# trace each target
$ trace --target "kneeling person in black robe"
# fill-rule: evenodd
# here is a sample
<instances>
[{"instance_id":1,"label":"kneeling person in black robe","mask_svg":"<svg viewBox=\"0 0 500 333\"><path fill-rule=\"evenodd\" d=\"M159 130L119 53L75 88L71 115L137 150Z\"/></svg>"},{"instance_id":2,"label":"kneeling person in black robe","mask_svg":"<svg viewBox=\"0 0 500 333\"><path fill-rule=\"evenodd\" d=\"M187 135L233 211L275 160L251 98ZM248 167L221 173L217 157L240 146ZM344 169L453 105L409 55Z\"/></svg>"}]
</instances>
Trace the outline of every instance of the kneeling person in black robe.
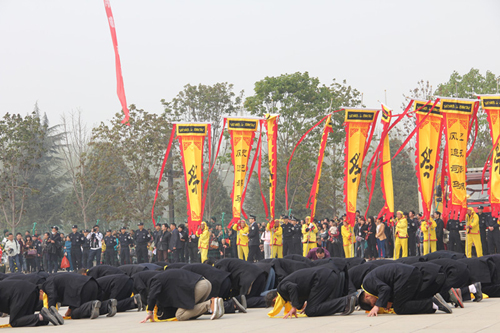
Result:
<instances>
[{"instance_id":1,"label":"kneeling person in black robe","mask_svg":"<svg viewBox=\"0 0 500 333\"><path fill-rule=\"evenodd\" d=\"M439 293L431 298L423 299L418 300L418 294L422 284L422 276L418 268L410 265L396 263L378 267L374 269L364 277L362 287L363 291L359 296L359 305L364 310L370 311L369 316L377 316L378 312L380 308L393 308L396 314L426 314L435 313L436 309L448 313L452 313L452 310Z\"/></svg>"},{"instance_id":2,"label":"kneeling person in black robe","mask_svg":"<svg viewBox=\"0 0 500 333\"><path fill-rule=\"evenodd\" d=\"M13 327L18 327L39 326L46 325L50 322L54 325L64 324L63 317L59 314L55 308L42 308L39 314L35 314L36 309L39 302L43 295L40 291L37 285L26 281L14 280L0 281L0 312L5 313L10 315L9 320L9 324Z\"/></svg>"},{"instance_id":3,"label":"kneeling person in black robe","mask_svg":"<svg viewBox=\"0 0 500 333\"><path fill-rule=\"evenodd\" d=\"M133 294L134 280L126 274L118 274L116 275L108 275L97 279L97 281L102 290L101 301L106 301L114 299L117 301L116 308L116 312L124 312L131 309L142 309L142 303L140 294L131 297L132 292ZM106 314L105 310L102 306L99 314Z\"/></svg>"},{"instance_id":4,"label":"kneeling person in black robe","mask_svg":"<svg viewBox=\"0 0 500 333\"><path fill-rule=\"evenodd\" d=\"M354 311L356 300L356 296L352 295L345 296L348 290L349 281L341 277L339 270L332 265L324 265L316 267L301 269L285 277L279 284L276 291L269 292L266 296L266 304L273 307L279 295L285 301L291 303L292 308L284 318L296 316L298 309L302 309L301 313L305 313L308 317L333 315L339 313L346 315L350 314Z\"/></svg>"}]
</instances>

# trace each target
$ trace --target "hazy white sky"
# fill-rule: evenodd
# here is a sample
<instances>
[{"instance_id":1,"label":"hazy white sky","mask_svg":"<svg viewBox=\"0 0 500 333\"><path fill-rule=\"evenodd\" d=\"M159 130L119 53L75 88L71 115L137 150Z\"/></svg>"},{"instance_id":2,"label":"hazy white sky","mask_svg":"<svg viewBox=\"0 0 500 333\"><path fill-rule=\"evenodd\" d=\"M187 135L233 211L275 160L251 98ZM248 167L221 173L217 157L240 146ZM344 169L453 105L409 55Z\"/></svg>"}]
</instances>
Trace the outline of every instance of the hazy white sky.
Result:
<instances>
[{"instance_id":1,"label":"hazy white sky","mask_svg":"<svg viewBox=\"0 0 500 333\"><path fill-rule=\"evenodd\" d=\"M464 74L473 67L500 75L500 1L401 1L351 1L233 0L223 1L111 0L117 30L127 101L150 112L162 112L161 99L171 100L186 84L226 82L233 83L236 91L245 90L246 96L252 95L254 83L266 76L308 71L329 86L332 79L344 80L364 94L364 105L377 108L387 89L388 105L396 109L401 105L403 93L416 86L418 79L429 80L433 86L446 81L454 69ZM36 100L43 112L47 113L52 124L59 122L62 113L78 109L83 111L84 119L90 126L109 119L121 108L117 97L113 47L102 0L0 0L0 116L7 112L24 114L32 110Z\"/></svg>"}]
</instances>

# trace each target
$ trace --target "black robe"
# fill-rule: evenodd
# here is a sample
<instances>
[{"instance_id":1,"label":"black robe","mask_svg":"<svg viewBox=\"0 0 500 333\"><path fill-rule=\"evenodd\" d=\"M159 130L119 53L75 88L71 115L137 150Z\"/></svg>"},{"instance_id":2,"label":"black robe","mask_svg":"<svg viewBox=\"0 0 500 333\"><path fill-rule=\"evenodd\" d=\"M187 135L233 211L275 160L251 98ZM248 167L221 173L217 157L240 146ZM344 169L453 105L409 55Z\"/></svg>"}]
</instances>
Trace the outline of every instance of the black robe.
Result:
<instances>
[{"instance_id":1,"label":"black robe","mask_svg":"<svg viewBox=\"0 0 500 333\"><path fill-rule=\"evenodd\" d=\"M173 269L171 270L167 270L156 275L149 280L148 310L153 310L155 305L157 304L163 308L174 308L193 309L195 305L194 289L197 282L204 278L200 275L183 269Z\"/></svg>"},{"instance_id":2,"label":"black robe","mask_svg":"<svg viewBox=\"0 0 500 333\"><path fill-rule=\"evenodd\" d=\"M164 267L165 266L161 266L155 263L142 263L138 265L146 267L150 270L156 270L161 268L162 270Z\"/></svg>"},{"instance_id":3,"label":"black robe","mask_svg":"<svg viewBox=\"0 0 500 333\"><path fill-rule=\"evenodd\" d=\"M145 271L139 272L133 275L132 276L133 281L134 279L133 290L134 294L140 294L142 299L145 304L147 301L148 288L150 279L151 279L158 274L162 273L162 271L153 271L147 270Z\"/></svg>"},{"instance_id":4,"label":"black robe","mask_svg":"<svg viewBox=\"0 0 500 333\"><path fill-rule=\"evenodd\" d=\"M362 285L364 290L370 294L378 297L375 305L379 307L386 307L388 302L392 302L394 298L394 295L398 293L406 283L411 275L416 274L420 274L418 268L416 267L404 264L394 264L392 265L385 265L375 268L365 276Z\"/></svg>"},{"instance_id":5,"label":"black robe","mask_svg":"<svg viewBox=\"0 0 500 333\"><path fill-rule=\"evenodd\" d=\"M464 263L458 260L447 258L443 258L439 259L435 259L428 262L437 264L442 266L446 275L446 282L442 289L448 290L451 288L460 288L468 286L470 278L470 272L468 266Z\"/></svg>"},{"instance_id":6,"label":"black robe","mask_svg":"<svg viewBox=\"0 0 500 333\"><path fill-rule=\"evenodd\" d=\"M27 274L11 274L6 278L3 280L20 280L29 282L39 286L41 286L46 280L50 275L43 271Z\"/></svg>"},{"instance_id":7,"label":"black robe","mask_svg":"<svg viewBox=\"0 0 500 333\"><path fill-rule=\"evenodd\" d=\"M131 277L134 274L141 271L148 270L148 268L144 266L133 264L126 264L128 265L123 265L118 267L122 272Z\"/></svg>"},{"instance_id":8,"label":"black robe","mask_svg":"<svg viewBox=\"0 0 500 333\"><path fill-rule=\"evenodd\" d=\"M295 254L292 254L284 256L284 259L286 259L300 261L305 262L311 264L311 268L312 266L312 261L308 258L305 257L301 255Z\"/></svg>"},{"instance_id":9,"label":"black robe","mask_svg":"<svg viewBox=\"0 0 500 333\"><path fill-rule=\"evenodd\" d=\"M81 305L81 298L82 290L86 284L95 283L98 288L98 285L96 281L93 277L81 275L76 273L65 273L61 274L54 274L47 278L43 284L41 289L47 294L49 306L55 306L58 301L64 306L76 308ZM100 287L96 297L100 297Z\"/></svg>"},{"instance_id":10,"label":"black robe","mask_svg":"<svg viewBox=\"0 0 500 333\"><path fill-rule=\"evenodd\" d=\"M225 280L230 276L230 273L218 269L212 266L205 264L197 263L186 265L181 268L181 269L185 270L201 275L206 279L212 284L212 289L210 294L207 298L216 297L223 297L222 293L225 292L221 290Z\"/></svg>"},{"instance_id":11,"label":"black robe","mask_svg":"<svg viewBox=\"0 0 500 333\"><path fill-rule=\"evenodd\" d=\"M364 258L356 257L352 258L347 258L345 259L347 263L348 268L351 268L358 265L365 263L367 261Z\"/></svg>"},{"instance_id":12,"label":"black robe","mask_svg":"<svg viewBox=\"0 0 500 333\"><path fill-rule=\"evenodd\" d=\"M419 292L416 299L421 299L430 298L440 291L445 282L446 278L446 273L443 266L435 263L429 262L418 262L411 265L417 267L422 275L422 284Z\"/></svg>"},{"instance_id":13,"label":"black robe","mask_svg":"<svg viewBox=\"0 0 500 333\"><path fill-rule=\"evenodd\" d=\"M485 258L491 258L495 266L495 270L494 281L491 282L494 284L500 284L500 254L493 254L491 255L487 255L482 257Z\"/></svg>"},{"instance_id":14,"label":"black robe","mask_svg":"<svg viewBox=\"0 0 500 333\"><path fill-rule=\"evenodd\" d=\"M366 275L374 269L378 267L379 266L373 263L375 262L367 262L363 264L355 266L349 269L349 277L355 289L361 289L362 284L364 279Z\"/></svg>"},{"instance_id":15,"label":"black robe","mask_svg":"<svg viewBox=\"0 0 500 333\"><path fill-rule=\"evenodd\" d=\"M110 275L120 274L124 274L123 271L116 267L108 265L98 265L100 266L95 266L87 270L87 276L91 276L95 279L105 276Z\"/></svg>"},{"instance_id":16,"label":"black robe","mask_svg":"<svg viewBox=\"0 0 500 333\"><path fill-rule=\"evenodd\" d=\"M285 278L292 273L298 270L312 267L308 263L294 260L284 259L275 259L270 263L275 271L276 277L278 284Z\"/></svg>"},{"instance_id":17,"label":"black robe","mask_svg":"<svg viewBox=\"0 0 500 333\"><path fill-rule=\"evenodd\" d=\"M457 261L464 263L468 266L470 274L470 278L469 283L471 284L476 282L480 282L482 284L491 284L495 279L496 271L496 267L494 262L492 258L481 257L479 258L472 258L460 259Z\"/></svg>"},{"instance_id":18,"label":"black robe","mask_svg":"<svg viewBox=\"0 0 500 333\"><path fill-rule=\"evenodd\" d=\"M22 281L13 279L7 280L3 279L0 283L0 312L5 313L10 315L9 322L13 327L20 326L22 325L16 325L16 320L22 317L35 313L38 304L39 294L39 290L38 286L27 281ZM36 320L34 318L31 324L35 324Z\"/></svg>"},{"instance_id":19,"label":"black robe","mask_svg":"<svg viewBox=\"0 0 500 333\"><path fill-rule=\"evenodd\" d=\"M426 258L429 262L429 260L440 259L454 259L454 260L466 258L466 255L463 253L453 252L455 251L440 250L442 251L437 251L430 253L423 257Z\"/></svg>"},{"instance_id":20,"label":"black robe","mask_svg":"<svg viewBox=\"0 0 500 333\"><path fill-rule=\"evenodd\" d=\"M133 284L134 280L130 277L125 274L118 274L114 275L107 275L96 279L102 291L100 300L103 301L110 299L115 299L120 300L124 298L116 296L123 294L127 295L127 297L130 297L133 290ZM125 289L128 292L124 293Z\"/></svg>"},{"instance_id":21,"label":"black robe","mask_svg":"<svg viewBox=\"0 0 500 333\"><path fill-rule=\"evenodd\" d=\"M250 289L254 281L261 275L265 275L264 270L249 262L234 258L227 258L219 261L213 266L216 268L230 273L230 278L232 283L233 295L246 295Z\"/></svg>"},{"instance_id":22,"label":"black robe","mask_svg":"<svg viewBox=\"0 0 500 333\"><path fill-rule=\"evenodd\" d=\"M164 266L164 270L171 269L179 269L189 264L185 263L177 262L179 263L174 263L168 264Z\"/></svg>"},{"instance_id":23,"label":"black robe","mask_svg":"<svg viewBox=\"0 0 500 333\"><path fill-rule=\"evenodd\" d=\"M396 260L395 261L399 263L404 264L410 265L419 262L423 262L427 260L423 257L420 257L412 256L410 257L406 257L400 258Z\"/></svg>"}]
</instances>

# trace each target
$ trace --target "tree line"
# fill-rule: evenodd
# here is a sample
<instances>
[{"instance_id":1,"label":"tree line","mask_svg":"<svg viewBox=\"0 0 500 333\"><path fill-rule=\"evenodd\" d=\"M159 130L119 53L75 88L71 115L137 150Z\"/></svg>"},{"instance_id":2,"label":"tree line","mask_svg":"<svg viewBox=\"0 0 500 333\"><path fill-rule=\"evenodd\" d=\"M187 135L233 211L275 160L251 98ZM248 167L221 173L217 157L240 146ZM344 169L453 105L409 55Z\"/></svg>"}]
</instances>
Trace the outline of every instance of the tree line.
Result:
<instances>
[{"instance_id":1,"label":"tree line","mask_svg":"<svg viewBox=\"0 0 500 333\"><path fill-rule=\"evenodd\" d=\"M187 85L171 101L161 100L164 110L161 114L150 113L133 105L130 106L130 126L121 125L121 113L91 129L82 122L81 111L64 115L56 125L52 125L36 104L32 112L24 115L6 113L0 120L0 226L10 230L46 230L54 224L64 228L76 223L82 228L89 228L97 222L107 228L116 228L122 225L133 226L140 221L152 226L151 209L161 166L169 139L172 123L178 121L212 122L212 152L216 152L219 136L223 134L225 138L218 160L212 153L210 164L216 163L209 181L204 218L216 217L219 222L223 212L231 218L232 165L227 131L222 133L222 119L226 116L244 115L263 116L267 113L279 114L278 149L278 185L276 201L276 215L285 213L285 178L287 162L296 143L307 130L329 112L344 107L363 107L361 92L342 81L332 80L328 85L304 72L263 78L255 84L253 95L245 98L243 92L235 92L232 84L226 83ZM332 116L333 132L328 139L318 197L317 218L330 217L344 212L343 193L344 140L343 113L339 112ZM322 128L318 126L296 150L291 164L288 191L292 215L302 217L309 213L306 204L314 177ZM435 89L426 81L420 81L405 98L429 99L433 96L449 96L475 98L475 94L498 93L498 78L489 71L483 76L476 68L463 75L453 71L448 81L437 85ZM173 148L165 169L155 210L161 222L186 223L186 197L178 143L174 140ZM410 143L392 163L396 208L406 210L418 210L418 196L414 162L414 144ZM265 215L260 192L268 199L268 178L267 147L263 144L262 169L262 181L259 186L256 170L250 182L244 209L263 220ZM475 149L468 160L468 167L482 167L492 146L486 117L481 112ZM406 136L414 127L415 118L408 118L390 134L392 153L397 150ZM376 215L383 205L380 187L376 186L369 214ZM362 212L367 202L367 190L361 182L358 206ZM205 143L204 176L208 171L208 147ZM375 137L365 163L379 140ZM267 137L262 132L264 144Z\"/></svg>"}]
</instances>

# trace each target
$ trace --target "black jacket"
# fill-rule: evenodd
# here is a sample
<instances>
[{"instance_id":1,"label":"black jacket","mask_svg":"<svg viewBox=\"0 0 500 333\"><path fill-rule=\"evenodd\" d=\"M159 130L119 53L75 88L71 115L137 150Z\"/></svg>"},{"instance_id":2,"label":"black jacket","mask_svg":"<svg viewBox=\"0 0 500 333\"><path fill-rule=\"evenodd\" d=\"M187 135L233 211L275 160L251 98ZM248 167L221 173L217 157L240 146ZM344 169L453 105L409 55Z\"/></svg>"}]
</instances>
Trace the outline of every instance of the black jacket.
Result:
<instances>
[{"instance_id":1,"label":"black jacket","mask_svg":"<svg viewBox=\"0 0 500 333\"><path fill-rule=\"evenodd\" d=\"M118 267L122 272L131 277L134 274L141 271L148 270L148 268L144 266L140 265L132 264L126 264L128 265L123 265Z\"/></svg>"},{"instance_id":2,"label":"black jacket","mask_svg":"<svg viewBox=\"0 0 500 333\"><path fill-rule=\"evenodd\" d=\"M98 265L100 266L95 266L87 270L87 276L91 276L95 279L97 279L104 276L111 275L120 274L124 274L124 272L120 269L116 267L108 265Z\"/></svg>"},{"instance_id":3,"label":"black jacket","mask_svg":"<svg viewBox=\"0 0 500 333\"><path fill-rule=\"evenodd\" d=\"M305 262L298 261L286 259L274 259L270 262L275 271L277 281L280 282L287 277L287 276L300 269L313 267Z\"/></svg>"},{"instance_id":4,"label":"black jacket","mask_svg":"<svg viewBox=\"0 0 500 333\"><path fill-rule=\"evenodd\" d=\"M253 264L249 262L234 258L227 258L218 261L214 266L216 268L224 271L230 273L230 277L232 285L233 293L235 295L246 295L250 289L254 281L261 275L266 273L262 269Z\"/></svg>"},{"instance_id":5,"label":"black jacket","mask_svg":"<svg viewBox=\"0 0 500 333\"><path fill-rule=\"evenodd\" d=\"M149 281L149 280L155 276L160 273L162 273L162 271L154 271L146 270L133 274L132 278L134 282L133 289L134 294L139 294L148 289Z\"/></svg>"},{"instance_id":6,"label":"black jacket","mask_svg":"<svg viewBox=\"0 0 500 333\"><path fill-rule=\"evenodd\" d=\"M249 229L249 233L248 235L249 241L248 245L251 246L258 246L260 245L259 226L258 226L257 222L253 222Z\"/></svg>"},{"instance_id":7,"label":"black jacket","mask_svg":"<svg viewBox=\"0 0 500 333\"><path fill-rule=\"evenodd\" d=\"M116 299L119 301L123 299L118 299L118 295L123 292L129 296L130 296L133 291L134 280L130 277L124 274L117 274L115 275L109 275L98 278L97 281L101 288L102 292L100 300L103 301L111 299Z\"/></svg>"},{"instance_id":8,"label":"black jacket","mask_svg":"<svg viewBox=\"0 0 500 333\"><path fill-rule=\"evenodd\" d=\"M376 268L367 274L363 280L362 286L365 291L377 297L376 306L381 307L387 307L387 303L393 301L394 295L402 289L412 274L420 274L419 269L416 267L408 265L395 263L391 265L384 265Z\"/></svg>"},{"instance_id":9,"label":"black jacket","mask_svg":"<svg viewBox=\"0 0 500 333\"><path fill-rule=\"evenodd\" d=\"M5 313L10 315L9 320L11 324L21 317L22 317L28 314L34 314L36 310L38 303L37 301L39 297L39 290L38 286L27 281L11 280L0 281L0 312ZM29 306L28 309L25 307Z\"/></svg>"},{"instance_id":10,"label":"black jacket","mask_svg":"<svg viewBox=\"0 0 500 333\"><path fill-rule=\"evenodd\" d=\"M89 283L94 283L98 286L97 282L93 277L72 273L66 273L62 274L54 274L48 277L43 284L41 289L47 294L49 307L52 306L56 306L56 302L60 302L63 306L78 307L81 305L81 296L83 287ZM97 296L98 298L100 293L100 288Z\"/></svg>"},{"instance_id":11,"label":"black jacket","mask_svg":"<svg viewBox=\"0 0 500 333\"><path fill-rule=\"evenodd\" d=\"M163 307L174 308L193 309L195 304L194 290L197 282L204 278L200 275L183 269L173 269L161 272L150 279L149 283L148 306L148 310L153 310L155 305L157 304Z\"/></svg>"},{"instance_id":12,"label":"black jacket","mask_svg":"<svg viewBox=\"0 0 500 333\"><path fill-rule=\"evenodd\" d=\"M225 279L229 277L230 273L218 269L212 266L206 264L197 263L193 264L186 265L181 268L182 269L201 275L206 279L212 284L212 290L208 298L215 297L221 297L223 292L221 289L221 287Z\"/></svg>"}]
</instances>

